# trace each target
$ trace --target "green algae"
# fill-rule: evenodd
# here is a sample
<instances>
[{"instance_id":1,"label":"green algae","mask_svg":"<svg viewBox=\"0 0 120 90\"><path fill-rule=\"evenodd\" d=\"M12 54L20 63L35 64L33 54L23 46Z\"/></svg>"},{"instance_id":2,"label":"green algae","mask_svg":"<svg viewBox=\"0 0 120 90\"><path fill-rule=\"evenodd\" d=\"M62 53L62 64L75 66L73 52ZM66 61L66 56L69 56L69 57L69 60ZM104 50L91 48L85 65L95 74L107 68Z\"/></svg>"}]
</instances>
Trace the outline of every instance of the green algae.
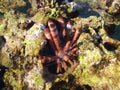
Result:
<instances>
[{"instance_id":1,"label":"green algae","mask_svg":"<svg viewBox=\"0 0 120 90\"><path fill-rule=\"evenodd\" d=\"M120 89L119 88L119 84L115 82L119 82L119 78L118 80L119 76L119 72L117 71L116 73L116 70L114 70L111 68L118 69L116 68L120 66L115 66L118 64L114 64L112 67L111 65L107 66L108 67L103 69L103 71L102 69L100 73L90 73L93 71L89 72L91 71L88 69L84 70L84 71L81 76L80 82L85 83L83 84L87 84L91 86L98 87L98 88L104 90L102 89L106 87L105 86L109 87L110 86L112 88L116 88L116 90ZM109 71L109 75L108 73Z\"/></svg>"},{"instance_id":2,"label":"green algae","mask_svg":"<svg viewBox=\"0 0 120 90\"><path fill-rule=\"evenodd\" d=\"M12 70L8 70L5 74L4 77L4 81L5 81L7 85L11 85L8 87L12 87L13 90L22 90L22 86L23 87L21 75L23 73L18 69L10 69Z\"/></svg>"},{"instance_id":3,"label":"green algae","mask_svg":"<svg viewBox=\"0 0 120 90\"><path fill-rule=\"evenodd\" d=\"M5 24L1 24L0 27L0 32L2 33L5 29L6 25Z\"/></svg>"},{"instance_id":4,"label":"green algae","mask_svg":"<svg viewBox=\"0 0 120 90\"><path fill-rule=\"evenodd\" d=\"M79 38L78 42L79 50L79 54L78 58L77 65L74 66L69 68L68 69L64 74L58 75L57 79L49 81L50 83L51 84L45 82L45 80L42 75L43 75L43 71L47 73L47 72L49 72L44 70L40 61L41 60L35 59L38 56L39 52L42 48L41 42L44 42L45 38L42 38L42 34L41 32L41 37L35 40L31 40L35 37L32 36L31 39L26 38L26 35L31 35L36 31L40 29L38 27L34 28L24 29L26 28L18 28L19 24L23 25L26 20L32 20L37 24L39 25L39 23L46 25L47 21L51 18L55 18L65 13L67 13L67 14L72 12L71 8L66 9L69 6L62 6L61 8L57 6L51 6L52 8L49 7L46 12L39 12L35 11L35 13L32 13L34 17L26 17L26 15L22 13L14 12L15 11L10 9L14 9L18 7L24 6L26 4L23 2L21 3L23 4L19 5L8 6L8 8L4 8L0 9L0 12L5 13L3 22L1 23L0 28L0 34L5 36L6 40L6 42L5 47L2 47L1 51L3 51L6 53L0 53L0 65L7 67L8 67L8 69L4 75L4 80L9 90L12 86L13 90L21 90L25 89L27 90L34 89L32 88L38 89L46 87L46 90L54 89L55 90L63 89L68 90L77 90L79 86L81 90L81 89L85 89L87 88L83 85L88 85L92 87L96 87L100 89L101 90L105 90L106 88L111 89L119 90L120 86L119 82L120 80L120 74L119 53L120 49L116 48L118 49L115 51L110 51L105 48L103 44L103 43L98 44L98 46L94 43L95 39L93 38L96 34L97 31L99 35L100 35L103 40L108 34L105 32L103 27L101 23L101 17L91 16L87 18L80 18L78 22L73 19L75 23L74 27L77 28L77 27L81 27L82 29L82 33ZM37 9L35 5L35 0L31 1L32 0L29 0L33 9ZM86 28L87 28L89 32L84 32L85 27ZM49 73L48 75L44 75L44 77L47 77L51 75ZM117 24L119 25L119 17L117 20ZM34 84L32 86L31 83L33 79ZM105 21L106 24L110 24L106 21ZM14 1L10 0L10 3ZM62 11L63 8L66 11ZM11 53L12 50L15 53ZM5 4L7 5L11 4L9 3L10 4ZM31 31L28 33L26 32Z\"/></svg>"},{"instance_id":5,"label":"green algae","mask_svg":"<svg viewBox=\"0 0 120 90\"><path fill-rule=\"evenodd\" d=\"M36 76L35 80L35 84L37 87L40 86L44 86L44 80L43 80L41 75L40 74Z\"/></svg>"},{"instance_id":6,"label":"green algae","mask_svg":"<svg viewBox=\"0 0 120 90\"><path fill-rule=\"evenodd\" d=\"M50 17L48 17L43 13L39 12L35 14L32 18L33 21L37 23L43 22L41 23L46 24L49 18Z\"/></svg>"},{"instance_id":7,"label":"green algae","mask_svg":"<svg viewBox=\"0 0 120 90\"><path fill-rule=\"evenodd\" d=\"M42 66L40 61L39 63L35 57L34 59L34 63L33 61L31 65L28 64L28 62L32 62L30 60L30 58L20 58L25 60L24 61L24 62L21 60L17 62L18 64L18 66L16 67L13 65L13 67L12 67L7 70L6 71L4 75L4 82L5 82L7 86L6 88L10 89L10 88L14 90L23 90L23 88L29 89L34 87L35 84L35 88L43 88L44 84L44 81L41 74L42 72ZM33 85L31 88L32 83ZM15 68L13 68L14 66ZM34 67L31 67L32 66Z\"/></svg>"},{"instance_id":8,"label":"green algae","mask_svg":"<svg viewBox=\"0 0 120 90\"><path fill-rule=\"evenodd\" d=\"M42 46L40 46L41 40L33 40L35 41L31 40L28 40L27 42L27 40L23 43L25 43L25 48L26 46L25 50L26 48L25 56L30 55L37 56L39 53L40 49L42 49ZM34 50L34 51L33 52L33 50Z\"/></svg>"},{"instance_id":9,"label":"green algae","mask_svg":"<svg viewBox=\"0 0 120 90\"><path fill-rule=\"evenodd\" d=\"M27 33L26 37L23 43L25 44L25 56L30 55L34 56L38 56L40 49L42 49L42 47L43 47L41 43L42 43L46 40L45 39L43 35L41 28L40 30L39 24L37 25L38 24L34 25L33 25Z\"/></svg>"},{"instance_id":10,"label":"green algae","mask_svg":"<svg viewBox=\"0 0 120 90\"><path fill-rule=\"evenodd\" d=\"M11 67L12 65L11 59L4 53L0 53L0 65L7 67Z\"/></svg>"},{"instance_id":11,"label":"green algae","mask_svg":"<svg viewBox=\"0 0 120 90\"><path fill-rule=\"evenodd\" d=\"M95 40L94 36L99 35L100 35L101 39L104 40L105 40L106 37L108 37L108 33L105 31L104 26L104 22L102 22L96 21L99 22L99 27L92 26L92 28L89 27L86 31L84 27L83 30L79 38L77 42L79 47L79 54L78 59L79 63L75 68L74 70L70 68L69 68L67 72L62 75L55 80L54 83L60 83L65 82L66 86L64 87L68 88L66 87L72 88L72 86L69 86L70 82L68 80L68 76L71 72L74 77L75 82L79 84L80 85L88 85L92 87L96 88L99 90L110 89L114 89L119 90L119 84L116 82L119 82L119 70L117 69L119 66L119 60L115 52L115 50L110 51L107 49L106 48L103 43L99 42L99 43ZM77 23L75 24L78 24L74 26L80 25L81 27L81 23L79 22L84 22L80 19L75 19ZM95 21L91 22L88 22L88 27L90 25L91 27L91 23L92 23ZM61 87L62 89L62 85L58 86L54 87L54 90L57 87ZM118 52L119 50L119 46L114 46L117 47ZM86 21L84 25L86 25L87 24ZM84 87L84 89L87 89L87 87ZM97 31L98 33L95 32ZM113 40L112 37L111 39ZM100 21L102 21L101 19Z\"/></svg>"},{"instance_id":12,"label":"green algae","mask_svg":"<svg viewBox=\"0 0 120 90\"><path fill-rule=\"evenodd\" d=\"M15 9L16 8L25 6L26 3L22 0L15 0L17 1L11 0L3 0L5 1L1 0L0 1L0 12L5 13L6 13L11 9Z\"/></svg>"}]
</instances>

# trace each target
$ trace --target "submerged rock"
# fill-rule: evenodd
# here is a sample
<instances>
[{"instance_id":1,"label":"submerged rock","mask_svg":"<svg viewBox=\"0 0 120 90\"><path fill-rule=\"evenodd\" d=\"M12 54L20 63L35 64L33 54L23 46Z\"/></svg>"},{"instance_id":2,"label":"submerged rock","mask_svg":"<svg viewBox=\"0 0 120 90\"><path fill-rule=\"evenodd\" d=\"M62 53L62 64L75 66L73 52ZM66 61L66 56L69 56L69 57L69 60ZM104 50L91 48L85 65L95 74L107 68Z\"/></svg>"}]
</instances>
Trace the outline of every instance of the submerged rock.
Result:
<instances>
[{"instance_id":1,"label":"submerged rock","mask_svg":"<svg viewBox=\"0 0 120 90\"><path fill-rule=\"evenodd\" d=\"M40 49L42 49L44 46L46 42L45 38L44 37L43 32L41 28L41 27L44 28L44 25L40 24L35 24L30 28L31 29L27 31L27 35L25 37L25 42L24 40L25 46L25 56L29 55L32 56L38 56Z\"/></svg>"},{"instance_id":2,"label":"submerged rock","mask_svg":"<svg viewBox=\"0 0 120 90\"><path fill-rule=\"evenodd\" d=\"M56 89L61 89L59 88L68 89L73 88L76 90L75 87L84 88L88 89L86 90L93 89L98 89L96 90L102 89L100 90L109 89L114 89L119 90L119 84L115 81L116 78L118 83L119 81L117 78L119 77L119 69L118 71L119 63L119 58L117 55L116 50L120 51L119 50L119 46L120 44L116 44L120 42L114 39L109 37L108 33L103 28L99 29L99 28L104 26L102 20L96 19L97 22L99 22L99 24L95 23L96 25L96 27L94 26L90 27L94 21L92 22L93 21L83 24L81 25L81 23L84 19L77 18L76 22L75 27L77 27L77 25L82 26L82 33L79 38L77 42L78 42L79 49L78 52L79 54L78 59L79 63L72 67L67 70L64 74L60 75L59 76L54 82L51 88L51 90ZM73 80L72 82L68 79L70 79L69 75L71 75ZM111 47L106 47L105 42L109 43L108 46ZM105 38L109 38L110 42L107 42ZM114 47L114 46L117 48L111 49L108 49ZM113 44L114 40L116 43ZM89 22L89 17L88 16L88 20ZM98 25L100 26L97 27L97 24ZM113 46L111 46L110 45L112 44ZM82 25L85 25L85 28L84 26ZM90 28L87 28L88 26ZM61 84L64 83L64 85ZM114 78L114 81L113 79ZM73 85L75 86L72 86ZM87 27L86 26L87 25Z\"/></svg>"},{"instance_id":3,"label":"submerged rock","mask_svg":"<svg viewBox=\"0 0 120 90\"><path fill-rule=\"evenodd\" d=\"M62 90L60 89L69 90L80 90L87 89L87 90L91 89L104 90L108 89L113 90L113 89L118 90L120 89L119 81L120 73L120 45L120 41L115 39L116 36L119 37L119 33L110 25L116 27L116 23L110 19L114 19L120 22L116 14L119 16L119 0L103 0L99 1L95 0L91 1L90 5L94 5L90 7L95 7L99 11L100 9L104 12L100 14L102 16L93 16L82 18L79 16L72 17L71 12L80 8L76 8L76 3L67 3L67 5L59 5L55 4L40 10L35 5L37 0L32 0L34 1L29 0L32 9L36 9L34 14L33 12L32 17L16 10L17 7L23 7L25 4L24 0L15 1L13 5L11 4L12 0L6 0L0 2L1 7L0 12L4 13L4 16L0 20L1 24L0 25L0 66L4 66L6 69L4 75L0 81L4 81L5 85L4 89L9 90L37 90ZM47 25L47 21L51 18L55 19L60 16L61 15L68 20L73 20L75 28L81 27L81 34L77 42L79 48L77 52L78 56L77 61L63 73L57 74L51 72L50 70L55 70L54 64L52 67L43 66L41 62L38 58L40 49L45 48L46 40L44 37L43 31L44 25ZM87 1L89 4L90 0L82 1L76 0L80 4ZM15 5L16 1L18 3ZM118 4L116 7L116 3ZM81 13L83 12L78 12ZM111 35L116 35L114 36Z\"/></svg>"},{"instance_id":4,"label":"submerged rock","mask_svg":"<svg viewBox=\"0 0 120 90\"><path fill-rule=\"evenodd\" d=\"M0 1L0 5L1 9L0 7L0 12L5 13L6 13L11 9L12 9L24 6L27 4L23 1L25 0L15 0L17 1L11 0L3 0L5 1L1 0Z\"/></svg>"}]
</instances>

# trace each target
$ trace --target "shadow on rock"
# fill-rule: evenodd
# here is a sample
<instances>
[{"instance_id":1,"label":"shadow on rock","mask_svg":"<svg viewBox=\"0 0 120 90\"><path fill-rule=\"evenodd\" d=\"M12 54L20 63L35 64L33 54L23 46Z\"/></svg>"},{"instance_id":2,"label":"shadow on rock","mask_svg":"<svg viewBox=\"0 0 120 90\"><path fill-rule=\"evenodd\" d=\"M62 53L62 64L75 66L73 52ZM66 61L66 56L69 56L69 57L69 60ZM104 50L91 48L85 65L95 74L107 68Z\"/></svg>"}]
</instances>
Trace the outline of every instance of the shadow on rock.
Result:
<instances>
[{"instance_id":1,"label":"shadow on rock","mask_svg":"<svg viewBox=\"0 0 120 90\"><path fill-rule=\"evenodd\" d=\"M116 25L115 30L114 29L115 32L109 37L111 37L117 40L120 40L120 25Z\"/></svg>"},{"instance_id":2,"label":"shadow on rock","mask_svg":"<svg viewBox=\"0 0 120 90\"><path fill-rule=\"evenodd\" d=\"M71 74L69 74L68 77L68 82L62 80L62 81L57 82L53 83L52 88L51 86L50 90L92 90L90 86L86 85L80 85L76 83L75 77Z\"/></svg>"},{"instance_id":3,"label":"shadow on rock","mask_svg":"<svg viewBox=\"0 0 120 90\"><path fill-rule=\"evenodd\" d=\"M5 72L6 67L2 66L0 66L0 90L3 90L1 89L5 87L5 84L3 80L3 76Z\"/></svg>"},{"instance_id":4,"label":"shadow on rock","mask_svg":"<svg viewBox=\"0 0 120 90\"><path fill-rule=\"evenodd\" d=\"M79 16L83 18L86 18L90 16L100 16L98 12L92 11L89 4L88 3L84 3L80 5L82 6L81 7L79 11Z\"/></svg>"},{"instance_id":5,"label":"shadow on rock","mask_svg":"<svg viewBox=\"0 0 120 90\"><path fill-rule=\"evenodd\" d=\"M6 38L5 40L4 36L0 36L0 50L3 46L4 48L4 46L6 42Z\"/></svg>"}]
</instances>

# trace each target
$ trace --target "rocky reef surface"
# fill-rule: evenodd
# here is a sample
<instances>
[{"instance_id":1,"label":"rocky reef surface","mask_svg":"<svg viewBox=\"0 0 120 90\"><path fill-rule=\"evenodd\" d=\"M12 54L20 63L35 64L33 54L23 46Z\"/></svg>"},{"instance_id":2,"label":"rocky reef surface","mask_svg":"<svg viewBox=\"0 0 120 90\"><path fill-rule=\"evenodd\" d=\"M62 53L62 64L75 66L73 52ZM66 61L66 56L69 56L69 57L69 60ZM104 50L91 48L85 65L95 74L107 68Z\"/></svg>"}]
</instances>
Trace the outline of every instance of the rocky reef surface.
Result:
<instances>
[{"instance_id":1,"label":"rocky reef surface","mask_svg":"<svg viewBox=\"0 0 120 90\"><path fill-rule=\"evenodd\" d=\"M71 2L67 2L63 0L51 0L53 1L47 0L15 0L17 1L9 0L1 0L0 3L0 90L119 90L120 86L119 81L120 83L120 41L120 1L118 0L75 0ZM80 27L80 33L79 37L76 42L78 48L74 55L77 55L77 60L74 61L72 65L68 65L67 70L64 66L62 67L66 69L59 73L56 72L56 64L49 66L45 66L42 61L39 57L40 51L45 49L44 54L51 55L49 54L53 52L49 48L48 41L43 33L44 25L46 25L49 19L55 20L56 24L58 24L57 19L62 16L66 20L70 20L74 23L72 28L76 28ZM66 28L67 26L66 22L65 24ZM74 56L73 52L71 56ZM62 26L59 28L63 28Z\"/></svg>"}]
</instances>

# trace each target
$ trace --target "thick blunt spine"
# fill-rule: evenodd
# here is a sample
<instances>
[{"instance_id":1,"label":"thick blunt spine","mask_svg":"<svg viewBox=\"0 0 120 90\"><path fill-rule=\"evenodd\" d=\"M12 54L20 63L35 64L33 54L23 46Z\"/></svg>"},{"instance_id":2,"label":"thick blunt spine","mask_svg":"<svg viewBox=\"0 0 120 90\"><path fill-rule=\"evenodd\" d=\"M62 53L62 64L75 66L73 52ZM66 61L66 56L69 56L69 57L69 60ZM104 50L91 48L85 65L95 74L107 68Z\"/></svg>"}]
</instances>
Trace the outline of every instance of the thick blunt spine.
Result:
<instances>
[{"instance_id":1,"label":"thick blunt spine","mask_svg":"<svg viewBox=\"0 0 120 90\"><path fill-rule=\"evenodd\" d=\"M60 39L59 37L57 28L54 23L50 20L48 22L48 27L49 25L51 35L54 41L56 47L58 51L59 52L63 51L62 50Z\"/></svg>"}]
</instances>

